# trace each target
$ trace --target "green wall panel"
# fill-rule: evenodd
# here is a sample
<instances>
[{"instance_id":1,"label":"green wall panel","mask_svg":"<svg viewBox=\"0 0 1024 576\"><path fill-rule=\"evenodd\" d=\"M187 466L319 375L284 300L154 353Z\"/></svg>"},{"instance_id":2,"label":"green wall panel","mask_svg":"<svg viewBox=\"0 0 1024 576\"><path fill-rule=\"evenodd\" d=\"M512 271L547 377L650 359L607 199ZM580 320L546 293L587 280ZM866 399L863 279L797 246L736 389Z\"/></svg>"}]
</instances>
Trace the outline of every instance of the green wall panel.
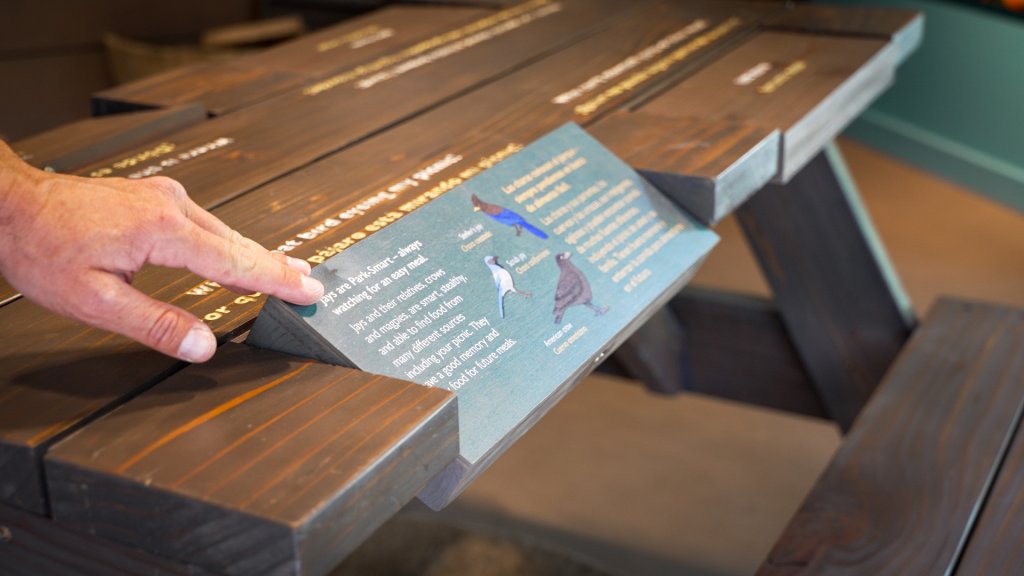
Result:
<instances>
[{"instance_id":1,"label":"green wall panel","mask_svg":"<svg viewBox=\"0 0 1024 576\"><path fill-rule=\"evenodd\" d=\"M925 13L925 33L922 45L900 68L895 86L884 95L848 130L847 134L928 170L951 179L1024 212L1024 19L939 0L843 0L832 2L842 4L867 4L912 9Z\"/></svg>"}]
</instances>

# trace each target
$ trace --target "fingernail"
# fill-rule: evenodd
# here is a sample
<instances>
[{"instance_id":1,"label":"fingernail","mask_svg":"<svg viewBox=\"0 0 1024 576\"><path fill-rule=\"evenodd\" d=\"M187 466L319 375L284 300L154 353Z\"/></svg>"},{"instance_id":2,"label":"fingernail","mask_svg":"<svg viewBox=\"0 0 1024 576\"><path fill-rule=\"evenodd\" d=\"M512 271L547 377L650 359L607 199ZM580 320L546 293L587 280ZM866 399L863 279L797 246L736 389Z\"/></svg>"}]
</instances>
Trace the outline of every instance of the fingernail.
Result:
<instances>
[{"instance_id":1,"label":"fingernail","mask_svg":"<svg viewBox=\"0 0 1024 576\"><path fill-rule=\"evenodd\" d=\"M321 282L309 276L301 276L302 286L307 293L315 298L320 298L324 292L324 287Z\"/></svg>"},{"instance_id":2,"label":"fingernail","mask_svg":"<svg viewBox=\"0 0 1024 576\"><path fill-rule=\"evenodd\" d=\"M307 275L311 274L311 265L307 261L286 256L288 265L290 268L302 274Z\"/></svg>"},{"instance_id":3,"label":"fingernail","mask_svg":"<svg viewBox=\"0 0 1024 576\"><path fill-rule=\"evenodd\" d=\"M210 358L214 353L216 349L216 340L211 330L204 325L196 325L191 328L182 341L177 352L179 357L190 362L202 362Z\"/></svg>"}]
</instances>

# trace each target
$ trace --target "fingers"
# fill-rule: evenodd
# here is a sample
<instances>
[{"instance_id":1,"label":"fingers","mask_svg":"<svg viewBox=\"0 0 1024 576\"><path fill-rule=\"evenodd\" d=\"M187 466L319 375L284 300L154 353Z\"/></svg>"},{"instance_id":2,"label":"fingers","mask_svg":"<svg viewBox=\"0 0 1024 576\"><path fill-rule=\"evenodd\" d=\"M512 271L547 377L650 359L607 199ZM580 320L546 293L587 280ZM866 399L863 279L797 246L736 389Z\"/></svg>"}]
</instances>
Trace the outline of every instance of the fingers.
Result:
<instances>
[{"instance_id":1,"label":"fingers","mask_svg":"<svg viewBox=\"0 0 1024 576\"><path fill-rule=\"evenodd\" d=\"M308 304L316 301L323 294L323 285L308 277L310 270L309 263L280 254L273 254L252 240L243 236L190 199L180 183L167 177L154 177L143 181L170 199L186 218L188 223L184 231L178 230L155 247L150 259L153 263L187 268L236 292L261 292L274 295L298 304Z\"/></svg>"},{"instance_id":2,"label":"fingers","mask_svg":"<svg viewBox=\"0 0 1024 576\"><path fill-rule=\"evenodd\" d=\"M176 307L149 297L136 290L116 276L100 271L89 271L83 283L89 288L81 292L86 300L78 304L79 313L71 312L77 319L103 329L119 333L167 355L191 362L204 362L214 355L217 344L211 329L194 316Z\"/></svg>"},{"instance_id":3,"label":"fingers","mask_svg":"<svg viewBox=\"0 0 1024 576\"><path fill-rule=\"evenodd\" d=\"M182 185L175 180L165 177L154 177L146 180L171 198L188 220L208 232L221 238L230 239L243 243L249 244L253 247L263 247L254 241L243 236L212 214L197 204L190 198Z\"/></svg>"},{"instance_id":4,"label":"fingers","mask_svg":"<svg viewBox=\"0 0 1024 576\"><path fill-rule=\"evenodd\" d=\"M240 240L241 236L234 235L228 238L217 236L196 226L184 233L168 240L155 247L151 258L154 263L175 266L183 266L204 277L243 292L261 292L274 295L297 304L311 304L321 297L324 289L322 283L296 270L306 268L302 264L285 261L253 243Z\"/></svg>"},{"instance_id":5,"label":"fingers","mask_svg":"<svg viewBox=\"0 0 1024 576\"><path fill-rule=\"evenodd\" d=\"M280 252L275 251L271 251L271 256L280 262L283 263L293 270L301 274L308 275L311 273L311 265L306 261L290 257Z\"/></svg>"}]
</instances>

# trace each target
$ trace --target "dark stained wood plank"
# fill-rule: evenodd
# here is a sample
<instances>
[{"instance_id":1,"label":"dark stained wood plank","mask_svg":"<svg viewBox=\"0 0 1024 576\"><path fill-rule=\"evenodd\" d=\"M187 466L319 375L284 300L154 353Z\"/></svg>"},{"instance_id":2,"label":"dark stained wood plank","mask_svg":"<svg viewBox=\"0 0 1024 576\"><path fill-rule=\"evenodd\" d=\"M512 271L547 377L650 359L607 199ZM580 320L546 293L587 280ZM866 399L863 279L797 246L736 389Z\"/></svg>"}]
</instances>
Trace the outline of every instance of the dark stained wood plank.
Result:
<instances>
[{"instance_id":1,"label":"dark stained wood plank","mask_svg":"<svg viewBox=\"0 0 1024 576\"><path fill-rule=\"evenodd\" d=\"M778 131L724 120L671 117L644 112L621 111L603 119L588 130L620 157L637 169L664 193L706 224L714 225L773 178L777 173L780 149Z\"/></svg>"},{"instance_id":2,"label":"dark stained wood plank","mask_svg":"<svg viewBox=\"0 0 1024 576\"><path fill-rule=\"evenodd\" d=\"M793 3L787 4L785 12L767 19L764 24L766 28L784 31L812 33L835 36L843 35L882 38L890 40L897 46L898 60L901 62L915 50L922 40L924 29L924 16L919 12L888 7L868 6L832 6L813 3Z\"/></svg>"},{"instance_id":3,"label":"dark stained wood plank","mask_svg":"<svg viewBox=\"0 0 1024 576\"><path fill-rule=\"evenodd\" d=\"M702 70L644 104L640 111L666 116L718 119L781 130L782 136L777 181L786 182L892 83L897 63L896 52L892 43L879 39L822 36L774 32L762 32Z\"/></svg>"},{"instance_id":4,"label":"dark stained wood plank","mask_svg":"<svg viewBox=\"0 0 1024 576\"><path fill-rule=\"evenodd\" d=\"M685 329L671 311L665 306L654 311L651 315L612 356L618 367L625 371L626 375L641 382L650 390L664 394L675 394L685 390L689 379L687 372L687 359L684 353L688 348L688 339Z\"/></svg>"},{"instance_id":5,"label":"dark stained wood plank","mask_svg":"<svg viewBox=\"0 0 1024 576\"><path fill-rule=\"evenodd\" d=\"M178 66L164 72L101 90L91 95L89 105L91 114L97 117L190 104L197 104L206 108L211 116L224 114L241 107L255 103L281 93L302 84L305 78L285 70L271 70L261 67L241 64L233 60L220 62L200 61Z\"/></svg>"},{"instance_id":6,"label":"dark stained wood plank","mask_svg":"<svg viewBox=\"0 0 1024 576\"><path fill-rule=\"evenodd\" d=\"M948 574L953 572L961 547L970 532L977 509L1005 454L1009 439L1016 429L1024 402L1024 313L1006 307L944 299L935 305L888 375L758 573L763 576L802 574Z\"/></svg>"},{"instance_id":7,"label":"dark stained wood plank","mask_svg":"<svg viewBox=\"0 0 1024 576\"><path fill-rule=\"evenodd\" d=\"M487 10L452 7L390 7L357 17L258 53L223 62L209 62L194 64L97 92L92 99L94 113L101 115L127 109L140 109L200 103L214 115L221 115L300 86L314 79L382 57L440 33L481 18L488 14Z\"/></svg>"},{"instance_id":8,"label":"dark stained wood plank","mask_svg":"<svg viewBox=\"0 0 1024 576\"><path fill-rule=\"evenodd\" d=\"M768 281L788 331L832 418L845 430L867 400L908 337L914 320L904 293L886 265L888 259L876 244L870 224L864 219L854 191L837 174L831 155L822 152L787 185L769 185L737 210L738 219Z\"/></svg>"},{"instance_id":9,"label":"dark stained wood plank","mask_svg":"<svg viewBox=\"0 0 1024 576\"><path fill-rule=\"evenodd\" d=\"M698 288L687 288L669 304L683 330L685 351L681 359L685 364L683 389L691 391L819 418L827 418L827 414L809 376L804 368L775 307L770 301L750 296L717 292Z\"/></svg>"},{"instance_id":10,"label":"dark stained wood plank","mask_svg":"<svg viewBox=\"0 0 1024 576\"><path fill-rule=\"evenodd\" d=\"M441 390L228 343L210 363L187 368L51 448L45 459L54 520L60 524L225 574L324 574L411 498L458 453L456 398Z\"/></svg>"},{"instance_id":11,"label":"dark stained wood plank","mask_svg":"<svg viewBox=\"0 0 1024 576\"><path fill-rule=\"evenodd\" d=\"M1010 452L1000 470L992 492L985 503L955 574L967 576L978 576L996 574L1018 574L1024 571L1024 548L1021 544L1021 536L1024 532L1024 437L1018 424ZM1024 379L1024 370L1018 362L1017 379Z\"/></svg>"},{"instance_id":12,"label":"dark stained wood plank","mask_svg":"<svg viewBox=\"0 0 1024 576\"><path fill-rule=\"evenodd\" d=\"M205 109L201 105L193 104L159 110L138 112L80 120L11 144L12 148L26 161L39 168L57 172L68 172L77 170L124 151L143 142L158 138L199 123L206 119Z\"/></svg>"},{"instance_id":13,"label":"dark stained wood plank","mask_svg":"<svg viewBox=\"0 0 1024 576\"><path fill-rule=\"evenodd\" d=\"M125 339L85 328L48 312L25 299L21 299L3 308L10 330L4 330L3 338L10 347L0 357L0 372L5 376L0 391L0 461L3 472L0 476L0 502L42 514L47 510L40 460L49 445L125 395L158 381L182 366L180 362L143 349ZM19 343L15 333L27 338Z\"/></svg>"},{"instance_id":14,"label":"dark stained wood plank","mask_svg":"<svg viewBox=\"0 0 1024 576\"><path fill-rule=\"evenodd\" d=\"M615 23L613 44L603 36L591 37L584 46L568 49L403 125L256 190L214 211L218 216L245 235L315 263L345 247L369 226L381 227L405 213L401 206L507 149L511 143L524 143L574 117L572 106L553 104L552 99L694 20L694 12L666 2L657 10ZM88 329L44 311L25 299L1 308L5 324L16 328L0 332L0 445L16 453L21 473L0 478L0 499L39 511L45 510L37 462L50 443L73 430L92 415L149 386L182 365L145 350L123 338ZM135 276L134 285L146 293L188 309L205 320L223 340L245 329L263 302L259 295L237 295L182 271L147 268ZM427 167L442 165L448 155L462 159L421 181L416 176Z\"/></svg>"},{"instance_id":15,"label":"dark stained wood plank","mask_svg":"<svg viewBox=\"0 0 1024 576\"><path fill-rule=\"evenodd\" d=\"M290 92L178 133L174 138L150 142L116 160L85 169L82 173L95 176L139 176L160 174L180 180L198 203L209 208L217 205L459 95L497 79L535 59L570 45L638 7L607 0L533 0L433 37L413 46Z\"/></svg>"},{"instance_id":16,"label":"dark stained wood plank","mask_svg":"<svg viewBox=\"0 0 1024 576\"><path fill-rule=\"evenodd\" d=\"M208 572L194 566L178 563L132 548L62 527L43 517L0 504L0 526L7 529L8 537L0 543L0 572L6 576L132 576L142 574L157 576L213 576Z\"/></svg>"}]
</instances>

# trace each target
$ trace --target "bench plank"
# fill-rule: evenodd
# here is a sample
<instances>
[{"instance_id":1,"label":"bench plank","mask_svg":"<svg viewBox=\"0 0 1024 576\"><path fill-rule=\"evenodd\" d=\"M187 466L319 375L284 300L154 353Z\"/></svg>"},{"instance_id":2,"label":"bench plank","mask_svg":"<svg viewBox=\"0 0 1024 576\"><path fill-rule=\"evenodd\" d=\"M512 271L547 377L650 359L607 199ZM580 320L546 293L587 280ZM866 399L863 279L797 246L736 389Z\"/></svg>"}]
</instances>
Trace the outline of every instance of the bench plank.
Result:
<instances>
[{"instance_id":1,"label":"bench plank","mask_svg":"<svg viewBox=\"0 0 1024 576\"><path fill-rule=\"evenodd\" d=\"M1009 454L1002 466L992 492L985 503L957 570L957 574L968 575L1016 574L1024 572L1024 548L1021 544L1021 536L1024 532L1024 437L1020 424L1018 424ZM1007 363L1003 378L1024 382L1024 350L1020 347L1024 331L1018 327L1024 323L1024 310L1008 311L1007 322L1017 324L1016 333L1000 336L1004 338L1017 338L1018 353L1015 364Z\"/></svg>"},{"instance_id":2,"label":"bench plank","mask_svg":"<svg viewBox=\"0 0 1024 576\"><path fill-rule=\"evenodd\" d=\"M450 392L227 343L211 362L182 371L51 448L44 460L53 516L57 523L224 574L324 574L416 494L456 456L458 446L456 400Z\"/></svg>"},{"instance_id":3,"label":"bench plank","mask_svg":"<svg viewBox=\"0 0 1024 576\"><path fill-rule=\"evenodd\" d=\"M1005 454L1009 439L1015 431L1024 402L1024 314L1006 307L942 299L935 305L903 351L833 459L759 571L762 576L802 574L951 574L977 510Z\"/></svg>"}]
</instances>

